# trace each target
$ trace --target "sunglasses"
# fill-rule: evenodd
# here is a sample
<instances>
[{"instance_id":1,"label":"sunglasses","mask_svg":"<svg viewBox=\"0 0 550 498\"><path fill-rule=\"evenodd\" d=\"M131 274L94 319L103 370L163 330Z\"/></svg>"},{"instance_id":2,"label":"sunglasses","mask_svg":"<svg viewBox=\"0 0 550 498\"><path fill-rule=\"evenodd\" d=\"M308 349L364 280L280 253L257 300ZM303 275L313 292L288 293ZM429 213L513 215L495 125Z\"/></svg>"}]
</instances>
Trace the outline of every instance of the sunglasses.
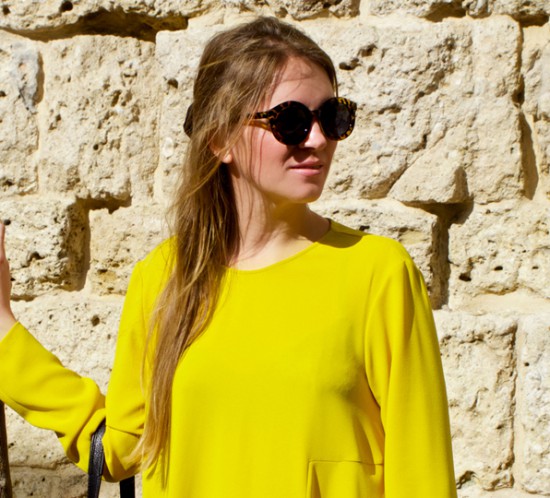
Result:
<instances>
[{"instance_id":1,"label":"sunglasses","mask_svg":"<svg viewBox=\"0 0 550 498\"><path fill-rule=\"evenodd\" d=\"M334 97L327 100L316 110L312 111L305 105L299 102L293 101L284 102L267 111L254 113L252 119L267 119L272 133L278 141L286 145L297 145L303 142L309 134L313 125L313 119L317 118L321 129L326 138L337 141L345 139L352 133L355 122L355 113L357 105L349 99Z\"/></svg>"}]
</instances>

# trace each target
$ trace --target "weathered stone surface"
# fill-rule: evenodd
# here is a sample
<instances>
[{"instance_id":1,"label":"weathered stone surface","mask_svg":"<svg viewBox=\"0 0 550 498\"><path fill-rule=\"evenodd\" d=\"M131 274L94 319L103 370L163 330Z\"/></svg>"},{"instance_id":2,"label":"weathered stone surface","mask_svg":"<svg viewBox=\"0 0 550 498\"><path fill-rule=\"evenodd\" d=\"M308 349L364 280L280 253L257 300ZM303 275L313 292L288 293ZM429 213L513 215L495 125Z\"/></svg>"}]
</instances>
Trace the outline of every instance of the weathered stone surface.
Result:
<instances>
[{"instance_id":1,"label":"weathered stone surface","mask_svg":"<svg viewBox=\"0 0 550 498\"><path fill-rule=\"evenodd\" d=\"M23 467L16 466L12 468L12 477L14 488L14 498L24 497L43 498L61 497L66 498L82 498L86 496L87 488L87 475L69 462L58 466L54 469L34 469L29 471ZM120 498L119 483L111 483L103 481L101 487L100 498ZM142 496L141 491L141 481L138 477L136 480L136 496Z\"/></svg>"},{"instance_id":2,"label":"weathered stone surface","mask_svg":"<svg viewBox=\"0 0 550 498\"><path fill-rule=\"evenodd\" d=\"M90 252L90 267L89 278L93 292L100 294L125 294L131 272L137 261L142 258L162 240L163 232L161 224L162 218L162 209L153 207L133 207L125 209L121 208L111 214L105 209L90 212L91 245ZM118 237L112 237L115 232Z\"/></svg>"},{"instance_id":3,"label":"weathered stone surface","mask_svg":"<svg viewBox=\"0 0 550 498\"><path fill-rule=\"evenodd\" d=\"M152 196L153 174L157 161L157 123L158 105L156 72L153 55L154 44L127 38L110 36L96 37L77 36L66 40L54 41L43 47L45 80L44 85L44 101L40 108L40 124L41 146L39 152L41 190L58 192L70 191L82 198L121 204L129 201L130 197L138 201Z\"/></svg>"},{"instance_id":4,"label":"weathered stone surface","mask_svg":"<svg viewBox=\"0 0 550 498\"><path fill-rule=\"evenodd\" d=\"M223 0L223 4L229 6L237 6L242 9L258 13L265 13L265 4L273 14L281 16L288 14L293 18L299 20L303 19L314 18L327 13L340 17L359 15L359 10L360 0L312 0L304 1L282 0Z\"/></svg>"},{"instance_id":5,"label":"weathered stone surface","mask_svg":"<svg viewBox=\"0 0 550 498\"><path fill-rule=\"evenodd\" d=\"M449 230L449 259L451 267L450 282L450 305L455 308L465 304L471 299L483 294L505 294L520 290L527 290L547 300L550 296L550 207L541 205L536 208L530 202L505 202L484 206L474 206L473 210L463 222L451 226Z\"/></svg>"},{"instance_id":6,"label":"weathered stone surface","mask_svg":"<svg viewBox=\"0 0 550 498\"><path fill-rule=\"evenodd\" d=\"M521 20L530 22L542 20L550 14L550 7L546 0L435 0L369 0L369 13L376 15L386 15L396 13L407 13L415 16L432 18L436 20L448 16L460 16L467 15L475 17L491 14L505 14Z\"/></svg>"},{"instance_id":7,"label":"weathered stone surface","mask_svg":"<svg viewBox=\"0 0 550 498\"><path fill-rule=\"evenodd\" d=\"M517 433L516 442L516 459L515 478L520 487L529 492L550 495L550 313L527 316L520 320L518 352L518 386L516 402L517 421L516 426Z\"/></svg>"},{"instance_id":8,"label":"weathered stone surface","mask_svg":"<svg viewBox=\"0 0 550 498\"><path fill-rule=\"evenodd\" d=\"M85 473L71 465L66 464L58 467L54 470L30 470L16 466L12 468L12 477L14 492L14 497L51 498L49 497L80 498L86 495L87 477ZM55 441L52 441L53 444L59 444Z\"/></svg>"},{"instance_id":9,"label":"weathered stone surface","mask_svg":"<svg viewBox=\"0 0 550 498\"><path fill-rule=\"evenodd\" d=\"M341 70L341 93L357 100L359 104L356 130L340 147L345 150L345 157L336 163L328 186L335 195L374 198L386 196L393 185L409 167L431 171L435 178L445 164L466 170L468 192L478 202L488 202L521 196L523 189L521 158L521 133L516 98L519 87L518 52L520 33L517 24L509 18L497 17L475 22L449 21L434 23L411 19L404 23L397 17L331 24L312 21L309 32L321 41ZM345 45L339 42L344 38L351 41Z\"/></svg>"},{"instance_id":10,"label":"weathered stone surface","mask_svg":"<svg viewBox=\"0 0 550 498\"><path fill-rule=\"evenodd\" d=\"M310 0L306 2L297 2L290 0L225 0L221 1L209 0L204 1L196 0L82 0L43 0L39 2L24 2L13 0L4 0L0 5L0 27L16 32L42 39L57 36L69 36L75 32L86 33L123 33L152 41L156 32L163 30L186 29L188 18L211 12L216 12L219 8L279 16L289 15L295 19L306 19L329 13L337 17L356 16L359 12L360 0Z\"/></svg>"},{"instance_id":11,"label":"weathered stone surface","mask_svg":"<svg viewBox=\"0 0 550 498\"><path fill-rule=\"evenodd\" d=\"M389 200L373 201L339 202L319 200L313 207L316 212L349 226L366 232L389 237L400 241L407 249L422 272L426 281L432 302L434 307L440 307L442 289L440 277L442 273L440 269L442 263L439 259L440 252L438 248L440 237L440 227L436 216L415 208L408 208L397 202Z\"/></svg>"},{"instance_id":12,"label":"weathered stone surface","mask_svg":"<svg viewBox=\"0 0 550 498\"><path fill-rule=\"evenodd\" d=\"M92 299L82 294L59 293L29 302L14 302L14 313L19 319L45 347L57 356L65 366L86 377L93 378L105 393L110 374L115 348L120 313L122 306L122 298L107 300ZM10 461L15 465L37 466L44 468L54 468L65 461L64 453L54 434L31 426L13 413L9 416Z\"/></svg>"},{"instance_id":13,"label":"weathered stone surface","mask_svg":"<svg viewBox=\"0 0 550 498\"><path fill-rule=\"evenodd\" d=\"M375 15L387 15L395 13L404 13L413 15L419 17L432 17L464 14L462 3L467 3L460 0L414 0L410 1L404 0L370 0L368 3L369 9L369 13ZM467 2L472 6L470 14L487 12L487 1L483 0L480 2Z\"/></svg>"},{"instance_id":14,"label":"weathered stone surface","mask_svg":"<svg viewBox=\"0 0 550 498\"><path fill-rule=\"evenodd\" d=\"M514 488L506 488L488 491L471 482L458 489L458 498L534 498L534 495L522 491L516 487Z\"/></svg>"},{"instance_id":15,"label":"weathered stone surface","mask_svg":"<svg viewBox=\"0 0 550 498\"><path fill-rule=\"evenodd\" d=\"M192 100L192 88L202 49L207 40L222 29L224 25L218 25L203 29L197 29L192 31L162 32L158 33L156 41L156 58L160 73L162 97L159 125L159 134L160 138L158 167L155 173L155 199L165 203L170 197L181 171L188 139L184 132L183 127L187 110Z\"/></svg>"},{"instance_id":16,"label":"weathered stone surface","mask_svg":"<svg viewBox=\"0 0 550 498\"><path fill-rule=\"evenodd\" d=\"M57 200L45 197L25 197L0 200L0 219L9 222L6 238L7 253L10 260L13 282L12 294L15 298L28 297L44 293L55 288L76 289L81 283L84 263L86 214L83 209L71 199Z\"/></svg>"},{"instance_id":17,"label":"weathered stone surface","mask_svg":"<svg viewBox=\"0 0 550 498\"><path fill-rule=\"evenodd\" d=\"M37 186L37 172L34 157L38 144L38 137L36 119L36 106L40 98L40 80L42 76L40 56L35 44L23 38L0 32L0 194L26 194L34 192Z\"/></svg>"},{"instance_id":18,"label":"weathered stone surface","mask_svg":"<svg viewBox=\"0 0 550 498\"><path fill-rule=\"evenodd\" d=\"M525 100L522 108L525 113L526 119L524 135L524 168L531 177L530 197L534 197L538 191L542 197L550 200L550 75L548 71L550 64L550 24L540 27L531 27L524 29L524 40L522 56L522 72L524 76L525 90Z\"/></svg>"},{"instance_id":19,"label":"weathered stone surface","mask_svg":"<svg viewBox=\"0 0 550 498\"><path fill-rule=\"evenodd\" d=\"M35 1L3 0L0 5L0 27L32 36L45 39L57 36L69 36L75 33L122 33L153 40L156 30L186 28L186 17L204 11L203 1L197 0L81 0L47 0Z\"/></svg>"},{"instance_id":20,"label":"weathered stone surface","mask_svg":"<svg viewBox=\"0 0 550 498\"><path fill-rule=\"evenodd\" d=\"M476 316L459 312L435 311L435 318L439 335L449 400L456 476L459 487L469 485L473 481L483 488L489 490L512 485L513 443L513 398L515 386L514 347L517 324L515 318L495 315Z\"/></svg>"},{"instance_id":21,"label":"weathered stone surface","mask_svg":"<svg viewBox=\"0 0 550 498\"><path fill-rule=\"evenodd\" d=\"M550 14L550 3L546 0L494 0L490 8L491 13L509 15L517 19L527 22L547 22ZM485 2L488 0L482 0Z\"/></svg>"},{"instance_id":22,"label":"weathered stone surface","mask_svg":"<svg viewBox=\"0 0 550 498\"><path fill-rule=\"evenodd\" d=\"M426 163L412 164L397 181L389 192L389 196L407 204L444 204L461 203L467 201L469 195L468 191L466 175L461 165L454 161L452 155L446 155L438 164L438 170Z\"/></svg>"}]
</instances>

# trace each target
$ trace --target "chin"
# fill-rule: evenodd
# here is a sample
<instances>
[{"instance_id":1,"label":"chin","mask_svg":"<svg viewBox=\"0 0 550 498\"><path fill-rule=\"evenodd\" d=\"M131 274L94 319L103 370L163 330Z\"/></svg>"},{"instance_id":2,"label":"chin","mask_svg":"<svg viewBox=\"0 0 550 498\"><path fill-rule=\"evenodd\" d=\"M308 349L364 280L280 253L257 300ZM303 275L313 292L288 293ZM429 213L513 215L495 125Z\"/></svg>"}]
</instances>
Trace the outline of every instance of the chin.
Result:
<instances>
[{"instance_id":1,"label":"chin","mask_svg":"<svg viewBox=\"0 0 550 498\"><path fill-rule=\"evenodd\" d=\"M296 195L289 199L289 200L293 201L297 203L311 203L316 201L320 198L323 191L322 189L316 189L308 192L303 192L298 195Z\"/></svg>"},{"instance_id":2,"label":"chin","mask_svg":"<svg viewBox=\"0 0 550 498\"><path fill-rule=\"evenodd\" d=\"M324 185L311 183L309 184L303 184L298 186L294 185L293 187L274 190L267 196L277 204L309 204L319 199L323 192Z\"/></svg>"}]
</instances>

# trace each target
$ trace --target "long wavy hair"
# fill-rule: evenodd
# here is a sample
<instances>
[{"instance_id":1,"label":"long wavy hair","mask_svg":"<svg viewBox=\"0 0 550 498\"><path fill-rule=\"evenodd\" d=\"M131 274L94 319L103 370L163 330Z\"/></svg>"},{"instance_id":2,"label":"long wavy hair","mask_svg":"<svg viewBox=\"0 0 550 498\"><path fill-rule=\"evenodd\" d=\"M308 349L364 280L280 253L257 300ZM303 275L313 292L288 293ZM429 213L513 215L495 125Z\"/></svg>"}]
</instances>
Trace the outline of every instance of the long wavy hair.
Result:
<instances>
[{"instance_id":1,"label":"long wavy hair","mask_svg":"<svg viewBox=\"0 0 550 498\"><path fill-rule=\"evenodd\" d=\"M258 111L273 90L279 75L290 58L301 58L318 65L327 73L336 93L337 81L334 66L329 56L310 38L294 27L275 18L259 17L252 21L220 33L213 37L205 47L194 83L192 111L188 124L192 131L184 166L171 210L171 227L174 237L173 269L166 285L158 299L153 318L148 350L152 351L150 376L145 383L148 404L144 431L137 450L143 469L168 458L171 411L172 384L177 365L184 352L206 327L216 305L225 269L239 249L239 222L227 167L220 160L236 142L253 112ZM223 145L221 151L213 152L213 142Z\"/></svg>"}]
</instances>

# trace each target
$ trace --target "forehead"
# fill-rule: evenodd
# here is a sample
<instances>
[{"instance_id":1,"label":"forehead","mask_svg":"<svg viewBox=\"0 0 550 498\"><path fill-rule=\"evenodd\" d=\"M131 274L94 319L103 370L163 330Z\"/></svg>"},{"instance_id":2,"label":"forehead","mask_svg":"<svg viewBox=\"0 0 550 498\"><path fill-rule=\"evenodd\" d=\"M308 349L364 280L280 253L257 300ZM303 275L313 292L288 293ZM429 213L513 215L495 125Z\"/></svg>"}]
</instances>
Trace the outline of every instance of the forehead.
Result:
<instances>
[{"instance_id":1,"label":"forehead","mask_svg":"<svg viewBox=\"0 0 550 498\"><path fill-rule=\"evenodd\" d=\"M321 66L306 60L299 58L290 58L285 65L277 75L273 87L272 93L268 97L269 104L275 105L282 102L290 100L296 100L308 105L319 102L321 102L334 95L334 90L331 82L326 72Z\"/></svg>"}]
</instances>

